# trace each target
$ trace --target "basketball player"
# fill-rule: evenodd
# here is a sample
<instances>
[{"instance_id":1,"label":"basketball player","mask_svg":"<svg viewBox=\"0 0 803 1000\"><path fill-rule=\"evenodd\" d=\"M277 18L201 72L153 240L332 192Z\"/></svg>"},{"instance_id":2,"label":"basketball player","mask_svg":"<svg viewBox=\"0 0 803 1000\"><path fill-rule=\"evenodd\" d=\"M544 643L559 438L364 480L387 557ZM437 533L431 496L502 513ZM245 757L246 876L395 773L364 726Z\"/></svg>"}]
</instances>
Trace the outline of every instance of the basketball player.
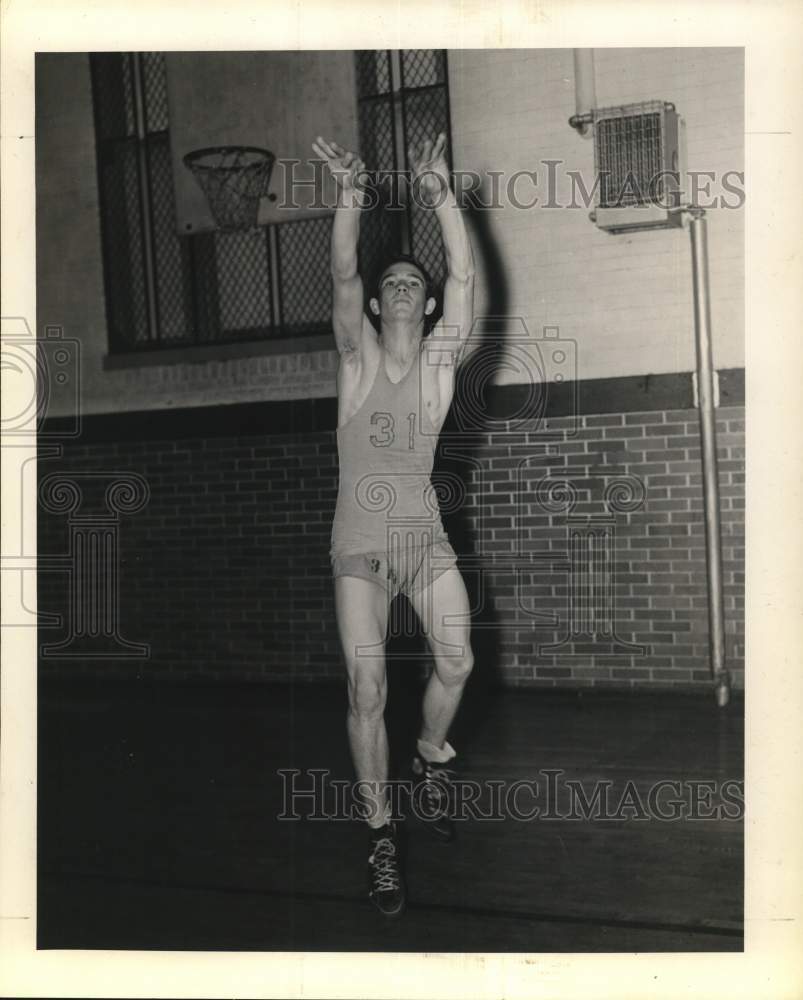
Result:
<instances>
[{"instance_id":1,"label":"basketball player","mask_svg":"<svg viewBox=\"0 0 803 1000\"><path fill-rule=\"evenodd\" d=\"M429 332L429 318L437 306L426 270L409 255L385 261L368 306L378 321L379 333L364 312L364 296L357 255L361 208L365 197L365 166L358 156L319 136L313 147L338 184L338 200L332 229L333 327L340 358L338 374L338 441L340 480L331 546L337 620L348 676L347 731L356 774L361 784L371 838L369 857L370 898L383 915L400 915L406 902L397 831L387 796L388 744L384 718L386 679L384 647L390 601L403 592L416 610L434 658L434 668L424 694L420 735L411 765L433 830L443 841L452 839L447 763L457 755L446 738L473 664L469 632L469 601L453 550L444 531L430 479L437 440L453 397L456 368L472 323L474 271L473 256L464 220L449 186L443 133L410 156L414 198L437 215L445 249L448 272L443 291L443 316Z\"/></svg>"}]
</instances>

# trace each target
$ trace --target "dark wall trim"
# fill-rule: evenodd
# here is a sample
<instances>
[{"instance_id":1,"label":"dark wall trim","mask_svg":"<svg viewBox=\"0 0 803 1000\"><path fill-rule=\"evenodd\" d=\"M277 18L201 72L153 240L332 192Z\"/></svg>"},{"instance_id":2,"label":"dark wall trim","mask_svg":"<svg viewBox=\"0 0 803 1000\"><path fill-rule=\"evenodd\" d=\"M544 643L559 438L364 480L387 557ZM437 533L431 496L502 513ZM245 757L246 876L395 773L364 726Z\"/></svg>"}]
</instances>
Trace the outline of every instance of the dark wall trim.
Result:
<instances>
[{"instance_id":1,"label":"dark wall trim","mask_svg":"<svg viewBox=\"0 0 803 1000\"><path fill-rule=\"evenodd\" d=\"M336 399L330 398L284 401L278 401L91 415L83 416L77 443L126 440L171 440L184 438L335 431L337 418ZM692 373L679 373L585 380L547 387L516 385L487 387L484 394L488 416L497 420L514 414L517 421L526 419L528 407L534 417L558 418L562 416L655 411L694 408ZM721 407L744 405L744 368L719 371ZM60 428L74 427L74 419L53 418L44 421L39 429L57 438Z\"/></svg>"},{"instance_id":2,"label":"dark wall trim","mask_svg":"<svg viewBox=\"0 0 803 1000\"><path fill-rule=\"evenodd\" d=\"M742 367L738 369L724 369L719 372L720 406L743 406L745 402L745 371Z\"/></svg>"},{"instance_id":3,"label":"dark wall trim","mask_svg":"<svg viewBox=\"0 0 803 1000\"><path fill-rule=\"evenodd\" d=\"M172 364L201 364L213 361L225 361L281 354L311 352L331 349L333 333L271 340L219 343L116 353L103 357L103 370L113 370Z\"/></svg>"}]
</instances>

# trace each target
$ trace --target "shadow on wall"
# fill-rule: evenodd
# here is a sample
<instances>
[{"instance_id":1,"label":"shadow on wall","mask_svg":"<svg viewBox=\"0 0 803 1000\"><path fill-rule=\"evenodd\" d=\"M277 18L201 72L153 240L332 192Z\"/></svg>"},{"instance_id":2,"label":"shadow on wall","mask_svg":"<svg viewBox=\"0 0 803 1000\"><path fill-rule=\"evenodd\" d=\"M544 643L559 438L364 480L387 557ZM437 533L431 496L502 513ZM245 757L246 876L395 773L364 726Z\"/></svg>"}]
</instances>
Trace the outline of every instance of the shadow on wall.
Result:
<instances>
[{"instance_id":1,"label":"shadow on wall","mask_svg":"<svg viewBox=\"0 0 803 1000\"><path fill-rule=\"evenodd\" d=\"M487 502L481 491L482 480L476 473L480 467L479 452L488 429L488 414L483 395L500 363L506 323L501 318L495 323L483 323L483 339L459 369L452 407L442 430L432 478L441 498L443 522L458 559L472 610L472 643L475 665L449 738L459 752L464 748L468 751L489 712L493 693L500 686L498 617L493 604L493 594L484 579L474 504ZM399 598L392 609L387 650L388 668L388 724L391 746L398 746L404 756L414 744L419 729L422 687L433 665L420 629L404 628L407 611ZM472 201L464 206L478 269L483 269L490 292L488 316L505 317L509 303L509 289L503 261L489 227L489 216ZM403 771L407 761L401 759L393 766ZM485 200L482 190L474 193L478 201Z\"/></svg>"}]
</instances>

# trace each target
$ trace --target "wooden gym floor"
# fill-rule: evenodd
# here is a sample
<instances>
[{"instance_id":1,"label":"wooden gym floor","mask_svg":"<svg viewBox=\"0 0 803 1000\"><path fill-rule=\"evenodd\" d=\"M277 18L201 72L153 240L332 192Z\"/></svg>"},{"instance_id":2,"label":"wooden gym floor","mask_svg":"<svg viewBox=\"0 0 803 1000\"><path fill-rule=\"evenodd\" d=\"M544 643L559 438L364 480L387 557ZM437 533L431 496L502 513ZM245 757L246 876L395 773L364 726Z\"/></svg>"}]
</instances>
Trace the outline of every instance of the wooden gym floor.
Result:
<instances>
[{"instance_id":1,"label":"wooden gym floor","mask_svg":"<svg viewBox=\"0 0 803 1000\"><path fill-rule=\"evenodd\" d=\"M726 819L547 819L461 822L454 845L436 844L419 824L407 822L408 911L399 921L383 921L368 903L365 890L366 832L359 822L279 821L283 788L277 769L329 769L333 779L352 777L345 735L345 690L339 686L194 685L76 680L42 681L39 688L38 947L44 949L493 952L737 951L742 949L743 823ZM710 694L510 691L481 693L480 704L467 707L453 741L460 751L461 775L479 781L547 780L540 773L551 768L581 782L589 798L596 780L609 780L614 812L630 780L643 803L656 781L741 781L743 774L743 705L740 698L718 711ZM389 730L396 768L401 767L415 731L419 686L394 668L390 672Z\"/></svg>"}]
</instances>

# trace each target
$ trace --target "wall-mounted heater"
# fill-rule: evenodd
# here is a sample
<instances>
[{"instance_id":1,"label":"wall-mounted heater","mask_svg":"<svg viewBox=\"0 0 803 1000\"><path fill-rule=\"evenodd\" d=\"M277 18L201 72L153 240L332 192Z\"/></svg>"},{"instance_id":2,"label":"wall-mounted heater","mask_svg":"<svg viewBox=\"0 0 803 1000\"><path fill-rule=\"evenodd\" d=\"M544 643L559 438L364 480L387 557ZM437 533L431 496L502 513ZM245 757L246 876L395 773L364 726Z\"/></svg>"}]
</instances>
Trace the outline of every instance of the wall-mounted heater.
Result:
<instances>
[{"instance_id":1,"label":"wall-mounted heater","mask_svg":"<svg viewBox=\"0 0 803 1000\"><path fill-rule=\"evenodd\" d=\"M593 127L596 206L589 216L600 229L612 233L683 226L681 215L677 210L682 201L682 178L684 174L684 123L672 103L654 100L640 103L593 109L583 115L576 115L569 121L575 128L590 123Z\"/></svg>"}]
</instances>

